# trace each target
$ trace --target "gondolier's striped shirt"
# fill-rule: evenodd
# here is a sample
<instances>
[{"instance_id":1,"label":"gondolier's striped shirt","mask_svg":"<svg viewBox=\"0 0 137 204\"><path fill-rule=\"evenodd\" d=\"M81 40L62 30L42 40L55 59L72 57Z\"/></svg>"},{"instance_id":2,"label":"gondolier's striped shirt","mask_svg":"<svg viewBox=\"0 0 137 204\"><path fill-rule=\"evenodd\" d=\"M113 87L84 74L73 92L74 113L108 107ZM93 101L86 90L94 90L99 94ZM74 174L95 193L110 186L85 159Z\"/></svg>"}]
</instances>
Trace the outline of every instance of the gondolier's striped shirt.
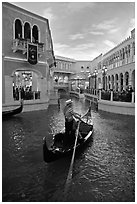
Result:
<instances>
[{"instance_id":1,"label":"gondolier's striped shirt","mask_svg":"<svg viewBox=\"0 0 137 204\"><path fill-rule=\"evenodd\" d=\"M73 108L71 107L65 106L64 111L64 115L66 120L69 122L73 120Z\"/></svg>"}]
</instances>

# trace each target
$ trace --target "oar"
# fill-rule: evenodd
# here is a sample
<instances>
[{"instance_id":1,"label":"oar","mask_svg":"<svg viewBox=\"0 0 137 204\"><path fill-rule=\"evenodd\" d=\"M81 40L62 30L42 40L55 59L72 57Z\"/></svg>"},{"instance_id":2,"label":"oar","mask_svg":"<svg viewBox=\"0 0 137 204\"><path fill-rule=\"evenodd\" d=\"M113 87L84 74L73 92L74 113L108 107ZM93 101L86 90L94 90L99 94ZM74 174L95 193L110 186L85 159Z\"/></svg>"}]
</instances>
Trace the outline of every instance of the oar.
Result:
<instances>
[{"instance_id":1,"label":"oar","mask_svg":"<svg viewBox=\"0 0 137 204\"><path fill-rule=\"evenodd\" d=\"M68 192L72 177L72 173L74 161L76 147L79 131L80 122L81 122L83 117L88 114L91 110L91 106L90 106L86 114L84 115L80 118L79 119L78 126L76 132L76 136L73 152L71 162L68 174L65 185L64 196L64 202L66 200L67 192Z\"/></svg>"},{"instance_id":2,"label":"oar","mask_svg":"<svg viewBox=\"0 0 137 204\"><path fill-rule=\"evenodd\" d=\"M74 161L76 146L78 137L79 129L80 124L81 120L79 120L78 125L76 132L76 136L75 141L73 152L71 162L68 174L65 185L64 195L64 199L66 199L67 191L68 193L69 186L71 182L72 177L72 173Z\"/></svg>"}]
</instances>

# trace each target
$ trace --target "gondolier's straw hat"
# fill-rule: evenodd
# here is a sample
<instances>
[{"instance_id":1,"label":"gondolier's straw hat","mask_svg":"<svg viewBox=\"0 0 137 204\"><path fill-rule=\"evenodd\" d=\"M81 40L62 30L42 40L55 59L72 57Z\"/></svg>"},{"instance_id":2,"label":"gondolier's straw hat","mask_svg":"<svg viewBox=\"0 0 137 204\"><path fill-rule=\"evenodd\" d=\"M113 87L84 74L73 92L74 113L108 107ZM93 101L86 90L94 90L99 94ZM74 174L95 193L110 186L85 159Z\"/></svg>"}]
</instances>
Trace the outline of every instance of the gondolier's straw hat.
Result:
<instances>
[{"instance_id":1,"label":"gondolier's straw hat","mask_svg":"<svg viewBox=\"0 0 137 204\"><path fill-rule=\"evenodd\" d=\"M66 101L66 105L69 105L73 103L74 102L70 99Z\"/></svg>"}]
</instances>

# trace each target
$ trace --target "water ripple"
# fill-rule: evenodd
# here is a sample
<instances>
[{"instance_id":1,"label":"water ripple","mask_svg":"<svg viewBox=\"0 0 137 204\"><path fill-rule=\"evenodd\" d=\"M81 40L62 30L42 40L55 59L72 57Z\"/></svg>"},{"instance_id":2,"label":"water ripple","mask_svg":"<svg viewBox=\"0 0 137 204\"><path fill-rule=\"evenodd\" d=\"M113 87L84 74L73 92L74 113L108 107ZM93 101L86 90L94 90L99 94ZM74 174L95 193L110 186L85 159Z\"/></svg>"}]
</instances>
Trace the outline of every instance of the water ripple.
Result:
<instances>
[{"instance_id":1,"label":"water ripple","mask_svg":"<svg viewBox=\"0 0 137 204\"><path fill-rule=\"evenodd\" d=\"M52 141L53 135L60 131L64 131L64 118L62 109L64 105L64 101L62 98L61 103L61 107L60 111L56 105L49 107L47 111L36 111L29 113L24 113L7 121L3 121L2 127L3 175L3 201L18 202L22 201L27 202L49 202L61 201L65 183L70 165L70 156L49 164L43 163L42 146L42 139L46 136L48 145L50 145ZM76 202L129 202L134 202L135 198L135 129L134 118L130 116L125 117L121 115L112 114L104 112L97 112L92 106L92 117L94 124L94 129L93 140L87 146L75 159L73 170L73 176L71 185L67 197L67 201ZM79 112L81 115L86 111L89 106L88 102L83 103L77 100L73 99L74 103L74 110Z\"/></svg>"}]
</instances>

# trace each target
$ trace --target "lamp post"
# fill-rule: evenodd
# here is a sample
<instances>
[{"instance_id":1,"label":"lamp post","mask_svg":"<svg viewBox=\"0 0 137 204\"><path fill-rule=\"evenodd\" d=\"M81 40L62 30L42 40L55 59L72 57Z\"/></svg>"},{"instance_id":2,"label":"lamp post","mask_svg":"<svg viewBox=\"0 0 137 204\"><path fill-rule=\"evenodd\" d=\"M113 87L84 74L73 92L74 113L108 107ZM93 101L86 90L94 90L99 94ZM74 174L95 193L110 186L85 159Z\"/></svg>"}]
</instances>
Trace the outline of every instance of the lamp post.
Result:
<instances>
[{"instance_id":1,"label":"lamp post","mask_svg":"<svg viewBox=\"0 0 137 204\"><path fill-rule=\"evenodd\" d=\"M97 75L98 73L96 69L95 69L94 73L95 83L95 91L96 89L96 81Z\"/></svg>"},{"instance_id":2,"label":"lamp post","mask_svg":"<svg viewBox=\"0 0 137 204\"><path fill-rule=\"evenodd\" d=\"M106 76L107 68L106 66L103 66L102 72L103 76L103 88L105 91L106 87L106 78L105 80Z\"/></svg>"},{"instance_id":3,"label":"lamp post","mask_svg":"<svg viewBox=\"0 0 137 204\"><path fill-rule=\"evenodd\" d=\"M90 92L90 81L91 75L90 72L88 76L89 82L89 94Z\"/></svg>"}]
</instances>

